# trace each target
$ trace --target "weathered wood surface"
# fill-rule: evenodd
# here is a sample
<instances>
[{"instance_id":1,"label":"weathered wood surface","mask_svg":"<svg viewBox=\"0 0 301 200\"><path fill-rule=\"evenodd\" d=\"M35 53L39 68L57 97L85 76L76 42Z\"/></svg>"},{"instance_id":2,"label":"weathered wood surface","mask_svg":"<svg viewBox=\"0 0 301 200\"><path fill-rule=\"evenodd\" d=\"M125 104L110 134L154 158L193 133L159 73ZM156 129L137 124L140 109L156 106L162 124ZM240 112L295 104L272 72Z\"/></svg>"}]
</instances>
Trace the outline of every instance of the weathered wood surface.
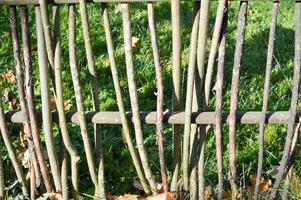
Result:
<instances>
[{"instance_id":1,"label":"weathered wood surface","mask_svg":"<svg viewBox=\"0 0 301 200\"><path fill-rule=\"evenodd\" d=\"M115 111L107 111L105 112L86 112L86 118L88 123L111 124L121 124L121 120L119 112ZM239 124L256 124L260 123L261 117L261 111L248 111L246 112L237 112L236 117L236 122ZM265 123L274 124L287 124L290 116L288 111L275 111L271 112L266 113ZM191 119L192 123L203 124L215 124L215 112L213 111L211 112L194 112ZM185 112L168 112L163 114L163 123L176 124L184 124L185 117L184 119ZM21 112L16 112L12 111L5 114L7 122L16 123L23 123L24 119L24 114ZM140 114L140 118L142 123L152 124L156 124L156 112L142 111ZM79 123L79 116L77 112L70 111L66 113L67 121L74 123ZM229 117L229 113L225 111L222 115L222 123L228 123ZM295 123L301 123L301 112L296 114ZM53 112L53 122L58 122L58 116L57 112ZM132 119L132 112L126 112L127 119L130 120ZM41 120L41 112L37 112L37 116L40 122Z\"/></svg>"}]
</instances>

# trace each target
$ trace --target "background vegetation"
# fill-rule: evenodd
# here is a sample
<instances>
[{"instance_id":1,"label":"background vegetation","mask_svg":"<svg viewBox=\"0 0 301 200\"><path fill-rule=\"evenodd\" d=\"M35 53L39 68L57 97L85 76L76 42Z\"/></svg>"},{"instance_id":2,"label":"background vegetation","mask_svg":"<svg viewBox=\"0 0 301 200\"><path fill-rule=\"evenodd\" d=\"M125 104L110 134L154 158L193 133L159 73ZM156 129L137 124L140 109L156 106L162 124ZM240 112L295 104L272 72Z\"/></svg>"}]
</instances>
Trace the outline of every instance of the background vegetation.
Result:
<instances>
[{"instance_id":1,"label":"background vegetation","mask_svg":"<svg viewBox=\"0 0 301 200\"><path fill-rule=\"evenodd\" d=\"M267 46L272 2L251 1L249 5L247 26L241 72L238 107L238 111L261 111ZM291 92L291 84L293 72L294 42L294 1L281 1L275 41L274 59L271 82L271 88L268 111L279 110L284 111L289 109ZM139 40L135 49L135 65L136 80L141 110L156 111L156 97L155 72L148 28L146 4L131 4L132 32ZM105 152L105 168L107 187L107 191L114 194L122 194L126 192L139 193L133 186L133 182L136 176L130 157L129 152L122 137L121 126L115 125L103 125L102 130ZM117 107L106 48L105 37L100 11L100 5L90 3L88 7L93 47L99 79L101 108L104 111L118 111ZM171 109L172 83L172 70L171 21L170 4L164 1L156 3L155 14L157 22L157 33L162 64L164 71L164 85L165 89L164 104L165 109ZM237 125L237 158L239 178L249 180L249 175L256 174L258 149L258 125ZM264 176L273 179L275 166L279 164L286 134L286 125L268 125L265 132L266 150L264 165ZM130 106L125 67L122 30L122 21L117 4L110 4L110 17L117 61L126 109L130 111ZM239 2L232 1L230 6L228 26L223 110L228 111L230 106L230 92L238 11ZM0 73L5 73L13 68L12 46L9 23L9 7L0 7ZM77 20L77 57L85 101L86 110L92 110L92 104L86 58L80 18L78 13ZM67 12L65 5L61 12L62 30L62 53L64 88L64 98L71 101L75 110L75 101L68 59ZM183 76L182 87L185 94L185 80L188 63L190 36L193 16L193 2L186 1L182 3L182 37L183 41L182 50L182 68ZM83 146L79 131L79 125L69 124L69 129L73 142L80 154L82 160L80 164L80 190L90 194L91 182L88 178ZM206 184L215 187L217 183L217 173L214 138L212 129L206 139ZM151 166L157 177L160 181L158 153L156 143L155 127L150 125L143 125L145 141L150 158ZM33 52L34 80L37 110L41 107L39 80L38 75L35 26L33 8L30 8L31 37ZM165 125L166 142L165 153L169 171L171 170L172 156L172 142L171 125ZM3 95L8 90L17 94L17 84L1 80L0 85L0 90ZM212 0L209 33L208 48L209 48L214 24L217 2ZM224 124L224 161L226 169L228 164L228 127ZM14 176L8 156L5 152L5 148L1 144L7 176ZM17 138L21 125L10 125L12 136L16 139L14 143L17 150L19 144ZM295 167L296 174L301 174L301 159L299 155ZM212 95L210 110L214 110L214 95ZM92 125L90 126L91 140L93 137ZM59 151L58 136L56 142Z\"/></svg>"}]
</instances>

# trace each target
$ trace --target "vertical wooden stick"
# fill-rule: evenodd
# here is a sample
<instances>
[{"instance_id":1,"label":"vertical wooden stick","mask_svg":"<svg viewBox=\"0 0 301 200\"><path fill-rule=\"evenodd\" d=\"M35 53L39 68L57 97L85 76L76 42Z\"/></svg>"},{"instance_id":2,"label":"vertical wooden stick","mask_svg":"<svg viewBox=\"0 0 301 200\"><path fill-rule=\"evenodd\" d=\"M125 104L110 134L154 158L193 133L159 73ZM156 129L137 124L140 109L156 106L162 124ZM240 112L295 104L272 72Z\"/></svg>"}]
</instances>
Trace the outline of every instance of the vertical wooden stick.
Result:
<instances>
[{"instance_id":1,"label":"vertical wooden stick","mask_svg":"<svg viewBox=\"0 0 301 200\"><path fill-rule=\"evenodd\" d=\"M41 89L42 105L43 128L45 134L46 148L49 159L50 166L55 186L57 193L62 191L60 171L58 163L57 156L55 149L53 134L52 125L52 120L50 112L51 112L50 108L49 91L49 84L48 82L49 78L48 74L47 57L44 38L41 18L39 6L35 8L36 15L37 36L38 44L38 51L39 69Z\"/></svg>"},{"instance_id":2,"label":"vertical wooden stick","mask_svg":"<svg viewBox=\"0 0 301 200\"><path fill-rule=\"evenodd\" d=\"M24 175L23 171L21 167L18 162L17 158L12 146L7 128L6 123L4 112L2 106L2 100L0 97L0 126L2 137L4 142L10 158L12 162L18 181L21 185L22 189L22 192L24 196L28 196L29 194L26 181Z\"/></svg>"},{"instance_id":3,"label":"vertical wooden stick","mask_svg":"<svg viewBox=\"0 0 301 200\"><path fill-rule=\"evenodd\" d=\"M125 111L124 106L119 80L118 71L115 59L114 51L113 42L110 25L107 5L106 4L102 4L103 9L102 12L103 19L105 32L106 36L106 40L108 52L110 63L112 75L115 91L117 102L121 119L122 126L126 141L137 173L145 192L145 193L150 194L151 192L143 171L141 164L140 158L138 156L131 138L130 130Z\"/></svg>"},{"instance_id":4,"label":"vertical wooden stick","mask_svg":"<svg viewBox=\"0 0 301 200\"><path fill-rule=\"evenodd\" d=\"M173 111L179 111L181 106L181 21L180 23L181 15L180 11L181 9L181 0L173 0L171 2L172 24L172 66L173 94L172 101ZM181 159L181 125L173 125L173 169L171 187L171 191L177 191L177 186L180 167Z\"/></svg>"},{"instance_id":5,"label":"vertical wooden stick","mask_svg":"<svg viewBox=\"0 0 301 200\"><path fill-rule=\"evenodd\" d=\"M47 0L39 0L40 10L42 21L42 23L46 48L48 59L49 62L51 67L54 68L54 57L52 37L51 32L51 28L48 16L47 9L47 4L48 6Z\"/></svg>"},{"instance_id":6,"label":"vertical wooden stick","mask_svg":"<svg viewBox=\"0 0 301 200\"><path fill-rule=\"evenodd\" d=\"M46 163L45 158L40 140L39 131L35 110L34 105L33 81L32 70L31 52L29 30L28 14L28 10L26 6L22 6L20 9L21 19L22 36L23 46L23 50L25 69L25 87L27 99L27 103L31 130L33 139L34 147L37 157L41 172L44 184L47 192L52 192L52 187L51 183L48 169ZM35 171L35 176L38 182L39 178L39 172Z\"/></svg>"},{"instance_id":7,"label":"vertical wooden stick","mask_svg":"<svg viewBox=\"0 0 301 200\"><path fill-rule=\"evenodd\" d=\"M298 123L295 128L294 135L293 134L292 144L290 152L290 159L288 165L288 171L286 176L285 181L284 187L282 195L282 200L287 200L288 198L288 194L292 177L293 173L294 163L298 154L298 145L300 141L300 123Z\"/></svg>"},{"instance_id":8,"label":"vertical wooden stick","mask_svg":"<svg viewBox=\"0 0 301 200\"><path fill-rule=\"evenodd\" d=\"M295 57L294 64L295 62L294 72L291 103L290 110L290 115L288 123L287 134L286 140L282 157L276 179L269 197L270 200L275 199L277 192L279 186L284 174L288 159L289 159L290 155L290 151L292 144L292 139L294 131L293 132L295 120L294 122L294 120L296 116L298 97L300 80L300 76L301 60L300 61L301 53L301 2L296 2L296 9L295 42Z\"/></svg>"},{"instance_id":9,"label":"vertical wooden stick","mask_svg":"<svg viewBox=\"0 0 301 200\"><path fill-rule=\"evenodd\" d=\"M0 149L0 199L4 199L5 194L4 187L5 189L4 174L3 162L2 153L2 149ZM2 141L0 137L0 144L2 147Z\"/></svg>"},{"instance_id":10,"label":"vertical wooden stick","mask_svg":"<svg viewBox=\"0 0 301 200\"><path fill-rule=\"evenodd\" d=\"M30 159L33 164L32 166L38 169L37 164L37 160L36 155L34 149L34 145L32 141L32 136L31 132L29 119L28 114L28 109L26 104L25 97L23 73L21 67L20 49L19 46L19 37L18 35L17 24L16 7L11 6L13 7L10 7L10 13L11 27L13 46L13 52L14 56L16 73L18 89L19 96L21 109L25 114L26 112L25 118L24 129L28 143L28 147L31 155ZM34 187L32 188L31 189L31 193L34 194L35 187ZM35 175L31 174L31 178Z\"/></svg>"},{"instance_id":11,"label":"vertical wooden stick","mask_svg":"<svg viewBox=\"0 0 301 200\"><path fill-rule=\"evenodd\" d=\"M197 60L198 72L200 80L200 91L198 92L205 91L203 90L204 78L204 68L206 57L206 49L207 37L208 27L209 13L209 9L210 5L209 0L204 0L200 2L200 16L198 37L197 56ZM206 129L207 131L206 126L201 126L199 129L199 150L198 171L198 190L199 194L198 195L199 199L203 199L204 198L205 186L204 174L205 152L205 145ZM203 107L206 111L207 107L207 106ZM206 106L206 101L205 104Z\"/></svg>"},{"instance_id":12,"label":"vertical wooden stick","mask_svg":"<svg viewBox=\"0 0 301 200\"><path fill-rule=\"evenodd\" d=\"M168 180L164 155L164 140L163 119L163 104L164 98L163 79L162 68L160 62L160 57L159 50L157 42L156 29L154 14L154 6L152 2L147 4L148 14L149 29L150 31L152 47L156 71L157 89L157 106L156 125L156 129L158 140L159 155L160 165L161 176L163 185L164 192L168 192Z\"/></svg>"},{"instance_id":13,"label":"vertical wooden stick","mask_svg":"<svg viewBox=\"0 0 301 200\"><path fill-rule=\"evenodd\" d=\"M124 42L125 54L127 74L131 104L131 109L132 107L134 125L135 129L135 133L138 149L140 156L142 165L147 179L150 185L151 189L153 193L157 193L156 183L151 171L148 160L145 147L143 142L143 136L140 118L139 117L139 105L136 86L135 81L133 61L132 43L131 24L129 7L128 3L123 3L121 9L123 21Z\"/></svg>"},{"instance_id":14,"label":"vertical wooden stick","mask_svg":"<svg viewBox=\"0 0 301 200\"><path fill-rule=\"evenodd\" d=\"M241 2L239 13L237 29L237 37L235 49L234 60L233 70L232 74L231 93L230 113L229 120L229 158L230 164L229 162L230 172L230 179L232 190L232 198L236 198L237 193L236 176L236 172L235 149L235 145L236 137L235 133L236 119L237 104L238 98L239 78L241 65L241 60L243 49L244 36L245 32L247 10L248 2L246 1Z\"/></svg>"},{"instance_id":15,"label":"vertical wooden stick","mask_svg":"<svg viewBox=\"0 0 301 200\"><path fill-rule=\"evenodd\" d=\"M199 21L199 6L198 8L195 15L191 35L189 62L187 80L186 100L185 109L185 124L184 128L183 149L183 163L182 161L183 172L184 190L189 192L189 148L190 140L191 120L192 106L193 92L195 75L196 63L197 41Z\"/></svg>"},{"instance_id":16,"label":"vertical wooden stick","mask_svg":"<svg viewBox=\"0 0 301 200\"><path fill-rule=\"evenodd\" d=\"M214 30L212 39L212 43L209 56L207 69L205 83L205 100L207 105L208 105L211 88L211 82L213 70L214 62L215 64L215 59L218 48L219 39L222 26L223 16L224 16L225 8L227 0L219 0L217 13L216 17Z\"/></svg>"},{"instance_id":17,"label":"vertical wooden stick","mask_svg":"<svg viewBox=\"0 0 301 200\"><path fill-rule=\"evenodd\" d=\"M197 62L199 75L201 80L201 84L203 83L204 73L204 68L206 57L206 49L207 37L208 27L209 13L209 9L210 5L209 0L202 0L200 3L200 22L199 27L203 27L201 28L199 28L198 38L197 57Z\"/></svg>"},{"instance_id":18,"label":"vertical wooden stick","mask_svg":"<svg viewBox=\"0 0 301 200\"><path fill-rule=\"evenodd\" d=\"M86 54L90 76L91 83L92 87L92 95L94 111L98 112L100 110L99 97L99 87L98 80L96 72L95 63L92 47L91 42L90 30L89 25L88 15L86 7L86 0L80 0L79 2L80 8L80 12L82 24L84 39L85 44ZM105 198L105 186L104 167L103 152L102 145L102 141L100 131L100 125L95 123L94 128L95 147L96 149L97 157L96 161L99 161L98 176L98 186L99 186L96 192L98 193L99 198Z\"/></svg>"},{"instance_id":19,"label":"vertical wooden stick","mask_svg":"<svg viewBox=\"0 0 301 200\"><path fill-rule=\"evenodd\" d=\"M275 38L275 33L277 22L277 18L279 2L278 1L274 1L273 5L272 16L270 27L269 40L267 54L267 59L265 75L265 79L263 97L263 101L261 117L259 129L259 146L258 161L258 165L256 183L255 187L254 196L255 200L258 198L259 189L260 181L261 183L262 170L264 155L264 137L265 119L268 105L268 101L270 86L271 72L273 57L274 42Z\"/></svg>"},{"instance_id":20,"label":"vertical wooden stick","mask_svg":"<svg viewBox=\"0 0 301 200\"><path fill-rule=\"evenodd\" d=\"M63 142L63 140L64 139L60 138L60 143L62 156L61 163L61 173L62 191L62 196L63 200L69 200L69 195L68 178L68 151ZM72 163L72 159L71 157L71 161Z\"/></svg>"},{"instance_id":21,"label":"vertical wooden stick","mask_svg":"<svg viewBox=\"0 0 301 200\"><path fill-rule=\"evenodd\" d=\"M31 165L29 169L31 174L30 177L31 175L30 180L30 199L33 200L35 199L36 193L36 180L35 169L35 165L34 167L32 162Z\"/></svg>"},{"instance_id":22,"label":"vertical wooden stick","mask_svg":"<svg viewBox=\"0 0 301 200\"><path fill-rule=\"evenodd\" d=\"M199 150L199 142L200 126L196 124L191 124L190 139L190 161L189 159L191 172L190 173L190 184L189 188L190 198L192 200L197 200L198 198L198 182L199 184L197 170L200 151ZM198 72L195 72L195 76L193 93L192 108L192 112L197 112L199 108L200 100L200 88L201 84L199 74ZM199 9L199 5L198 5L194 7L195 12ZM200 4L197 1L196 4Z\"/></svg>"},{"instance_id":23,"label":"vertical wooden stick","mask_svg":"<svg viewBox=\"0 0 301 200\"><path fill-rule=\"evenodd\" d=\"M71 139L68 132L64 106L63 89L62 80L61 47L60 24L60 11L58 6L54 6L53 8L54 16L54 46L55 50L54 55L54 68L55 76L56 104L59 117L59 123L63 141L65 147L71 157L71 163L72 167L71 167L72 184L73 186L78 185L78 176L77 178L78 164L80 158L76 149L71 142ZM63 167L62 165L62 169L64 169ZM65 163L64 161L63 164Z\"/></svg>"},{"instance_id":24,"label":"vertical wooden stick","mask_svg":"<svg viewBox=\"0 0 301 200\"><path fill-rule=\"evenodd\" d=\"M224 183L223 174L223 149L222 128L222 106L223 102L222 98L223 93L222 91L223 87L224 71L225 56L226 46L226 35L227 23L228 11L226 11L224 15L221 33L221 40L219 48L218 61L217 71L216 82L216 95L215 110L216 116L215 131L216 153L218 172L218 193L217 198L220 200L222 199L223 189L223 181Z\"/></svg>"},{"instance_id":25,"label":"vertical wooden stick","mask_svg":"<svg viewBox=\"0 0 301 200\"><path fill-rule=\"evenodd\" d=\"M79 78L79 73L77 68L76 53L76 31L75 27L76 25L75 10L75 6L71 4L70 6L69 4L69 19L68 23L69 27L69 56L71 72L72 78L75 94L77 109L78 112L80 117L80 123L81 133L83 140L84 144L85 152L87 159L89 171L93 183L94 183L96 189L97 191L98 185L97 177L96 173L94 161L92 148L89 137L87 127L87 123L86 121L82 95L81 90L81 86ZM73 185L75 191L78 191L78 185ZM73 182L75 183L75 179Z\"/></svg>"},{"instance_id":26,"label":"vertical wooden stick","mask_svg":"<svg viewBox=\"0 0 301 200\"><path fill-rule=\"evenodd\" d=\"M86 7L86 0L81 0L79 1L80 5L80 12L84 37L85 44L86 54L88 65L88 69L89 69L92 88L92 94L94 110L96 112L100 110L99 100L98 95L99 97L99 86L96 72L94 56L92 48L91 41L90 31L88 15ZM99 125L96 125L94 134L95 142L95 146L98 156L102 156L98 154L101 152L100 146L101 144L100 129Z\"/></svg>"}]
</instances>

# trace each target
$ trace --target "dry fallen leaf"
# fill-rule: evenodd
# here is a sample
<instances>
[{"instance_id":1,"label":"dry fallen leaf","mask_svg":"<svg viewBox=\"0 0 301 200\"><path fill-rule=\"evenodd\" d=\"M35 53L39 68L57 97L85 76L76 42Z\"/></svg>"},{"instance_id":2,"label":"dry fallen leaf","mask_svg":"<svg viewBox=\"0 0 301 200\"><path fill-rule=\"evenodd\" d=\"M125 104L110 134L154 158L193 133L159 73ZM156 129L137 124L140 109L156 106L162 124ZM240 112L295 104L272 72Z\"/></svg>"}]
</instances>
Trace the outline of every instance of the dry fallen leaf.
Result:
<instances>
[{"instance_id":1,"label":"dry fallen leaf","mask_svg":"<svg viewBox=\"0 0 301 200\"><path fill-rule=\"evenodd\" d=\"M10 70L5 73L1 73L0 76L0 80L7 80L12 83L14 83L16 78L12 71L13 70Z\"/></svg>"},{"instance_id":2,"label":"dry fallen leaf","mask_svg":"<svg viewBox=\"0 0 301 200\"><path fill-rule=\"evenodd\" d=\"M205 189L205 200L209 200L213 198L213 194L212 187L211 186L207 186Z\"/></svg>"},{"instance_id":3,"label":"dry fallen leaf","mask_svg":"<svg viewBox=\"0 0 301 200\"><path fill-rule=\"evenodd\" d=\"M223 192L222 197L223 200L231 200L232 198L232 193L229 191L225 192Z\"/></svg>"},{"instance_id":4,"label":"dry fallen leaf","mask_svg":"<svg viewBox=\"0 0 301 200\"><path fill-rule=\"evenodd\" d=\"M272 186L272 181L269 179L264 179L262 176L261 179L259 187L259 190L261 193L269 191ZM257 175L256 177L256 175L252 175L251 174L250 179L252 185L252 189L255 190L256 182Z\"/></svg>"},{"instance_id":5,"label":"dry fallen leaf","mask_svg":"<svg viewBox=\"0 0 301 200\"><path fill-rule=\"evenodd\" d=\"M121 196L113 195L108 195L108 199L111 200L138 200L138 195L124 194L126 195L119 195Z\"/></svg>"},{"instance_id":6,"label":"dry fallen leaf","mask_svg":"<svg viewBox=\"0 0 301 200\"><path fill-rule=\"evenodd\" d=\"M51 111L53 111L57 110L56 103L56 98L54 96L50 96L50 107ZM72 107L72 102L71 100L68 100L64 101L64 110L66 111L70 111Z\"/></svg>"},{"instance_id":7,"label":"dry fallen leaf","mask_svg":"<svg viewBox=\"0 0 301 200\"><path fill-rule=\"evenodd\" d=\"M61 194L52 192L53 193L47 193L43 194L43 196L51 199L52 200L63 200L62 195Z\"/></svg>"},{"instance_id":8,"label":"dry fallen leaf","mask_svg":"<svg viewBox=\"0 0 301 200\"><path fill-rule=\"evenodd\" d=\"M150 196L145 199L147 200L175 200L175 193L169 192L164 192L166 193L162 193L154 196Z\"/></svg>"},{"instance_id":9,"label":"dry fallen leaf","mask_svg":"<svg viewBox=\"0 0 301 200\"><path fill-rule=\"evenodd\" d=\"M133 36L132 39L132 46L133 48L137 48L138 47L138 43L140 39L137 37Z\"/></svg>"}]
</instances>

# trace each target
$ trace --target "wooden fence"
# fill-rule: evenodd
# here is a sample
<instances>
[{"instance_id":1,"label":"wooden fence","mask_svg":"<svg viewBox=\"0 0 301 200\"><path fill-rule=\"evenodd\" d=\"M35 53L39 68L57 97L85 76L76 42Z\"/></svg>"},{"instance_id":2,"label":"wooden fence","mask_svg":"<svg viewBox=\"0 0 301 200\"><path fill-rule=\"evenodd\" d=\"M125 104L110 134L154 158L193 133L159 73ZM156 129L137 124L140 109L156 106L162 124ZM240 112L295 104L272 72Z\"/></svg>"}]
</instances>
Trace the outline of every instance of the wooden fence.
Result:
<instances>
[{"instance_id":1,"label":"wooden fence","mask_svg":"<svg viewBox=\"0 0 301 200\"><path fill-rule=\"evenodd\" d=\"M274 184L267 199L274 199L282 195L282 199L287 199L289 184L294 164L299 126L295 127L300 121L300 114L297 110L301 63L301 2L296 2L295 33L295 61L290 111L267 111L269 97L275 35L279 2L274 0L272 9L263 95L262 111L237 112L237 107L241 64L249 1L240 1L231 87L230 112L223 112L223 85L228 13L226 0L219 0L216 15L208 62L206 58L206 48L208 33L209 0L196 1L190 42L189 63L187 71L186 97L182 99L181 82L182 73L181 68L181 21L180 16L181 0L171 0L172 30L172 72L173 94L171 111L164 113L163 106L164 97L162 69L157 39L154 5L157 1L129 0L113 0L121 5L125 59L131 110L127 113L123 100L116 61L107 5L108 0L94 0L88 2L101 3L100 13L102 17L109 59L119 112L100 112L98 73L97 75L92 45L86 0L55 0L51 1L41 0L0 0L0 5L10 6L10 22L19 99L21 111L4 112L0 102L0 126L3 140L8 152L24 195L34 200L37 196L37 180L41 181L47 193L60 193L64 199L72 198L77 199L79 194L78 169L80 159L77 151L70 139L67 123L79 123L90 177L95 187L95 199L106 199L104 162L100 124L121 124L134 166L145 193L150 195L159 193L149 162L144 142L142 129L143 123L155 124L158 141L161 179L164 191L177 191L180 183L191 199L205 199L205 174L204 170L205 160L205 136L210 124L214 125L218 174L217 199L223 199L224 185L224 171L228 170L233 199L239 198L239 189L236 168L236 124L259 124L259 145L257 178L254 195L255 199L261 199L260 190L264 151L264 135L266 123L287 124L287 134L281 161ZM143 2L147 4L148 21L156 75L157 93L157 112L148 111L142 112L138 101L133 57L130 6L131 2ZM68 4L68 46L70 66L76 102L76 112L65 112L64 105L61 60L60 4ZM92 91L93 111L85 112L76 53L76 14L79 10ZM23 123L30 152L30 179L28 183L14 151L7 127L8 123ZM28 6L34 5L38 55L39 78L41 90L42 110L36 112L34 103L32 57ZM173 167L170 177L168 177L164 155L164 123L173 124ZM62 142L71 159L71 175L68 176L67 154L63 156L62 163L58 162L58 153L55 149L53 131L53 122L59 124ZM223 155L222 127L226 122L229 126L229 169L224 168ZM216 62L215 111L208 110ZM4 198L4 176L2 159L0 155L0 198ZM86 123L94 123L95 147L91 144ZM52 86L56 100L57 112L52 112L50 108L50 93ZM44 153L40 135L43 128L47 153ZM203 105L199 106L197 100L199 92L204 99ZM53 25L49 18L48 7L52 7L53 15ZM135 144L131 134L130 122L134 125ZM280 193L278 189L284 178L284 190ZM70 177L72 188L67 186ZM182 102L185 106L185 110L181 110ZM20 25L22 32L17 32Z\"/></svg>"}]
</instances>

